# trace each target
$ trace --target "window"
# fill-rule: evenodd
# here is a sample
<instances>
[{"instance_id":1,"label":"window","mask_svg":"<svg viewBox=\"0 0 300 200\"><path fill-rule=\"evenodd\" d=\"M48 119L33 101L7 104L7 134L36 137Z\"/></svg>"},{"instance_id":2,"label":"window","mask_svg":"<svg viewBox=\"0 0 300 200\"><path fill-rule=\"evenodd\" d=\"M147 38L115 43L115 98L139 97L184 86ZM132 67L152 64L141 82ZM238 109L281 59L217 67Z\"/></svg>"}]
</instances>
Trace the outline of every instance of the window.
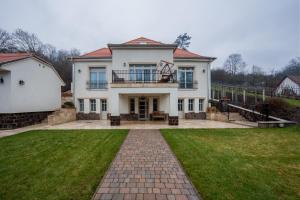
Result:
<instances>
[{"instance_id":1,"label":"window","mask_svg":"<svg viewBox=\"0 0 300 200\"><path fill-rule=\"evenodd\" d=\"M188 110L190 111L194 111L194 99L189 99L188 102Z\"/></svg>"},{"instance_id":2,"label":"window","mask_svg":"<svg viewBox=\"0 0 300 200\"><path fill-rule=\"evenodd\" d=\"M183 111L184 100L182 99L178 99L178 111Z\"/></svg>"},{"instance_id":3,"label":"window","mask_svg":"<svg viewBox=\"0 0 300 200\"><path fill-rule=\"evenodd\" d=\"M79 110L80 112L84 112L84 99L78 99L79 105Z\"/></svg>"},{"instance_id":4,"label":"window","mask_svg":"<svg viewBox=\"0 0 300 200\"><path fill-rule=\"evenodd\" d=\"M101 99L101 111L107 111L107 100L105 99Z\"/></svg>"},{"instance_id":5,"label":"window","mask_svg":"<svg viewBox=\"0 0 300 200\"><path fill-rule=\"evenodd\" d=\"M105 89L107 85L106 82L106 72L105 68L101 67L92 67L94 68L90 68L90 79L89 88L92 89Z\"/></svg>"},{"instance_id":6,"label":"window","mask_svg":"<svg viewBox=\"0 0 300 200\"><path fill-rule=\"evenodd\" d=\"M90 99L90 110L91 112L95 112L96 110L96 100L94 99Z\"/></svg>"},{"instance_id":7,"label":"window","mask_svg":"<svg viewBox=\"0 0 300 200\"><path fill-rule=\"evenodd\" d=\"M142 82L155 82L157 79L156 74L157 76L156 65L154 64L131 64L129 65L130 69L130 79L131 81Z\"/></svg>"},{"instance_id":8,"label":"window","mask_svg":"<svg viewBox=\"0 0 300 200\"><path fill-rule=\"evenodd\" d=\"M199 99L199 111L203 111L203 107L204 99Z\"/></svg>"},{"instance_id":9,"label":"window","mask_svg":"<svg viewBox=\"0 0 300 200\"><path fill-rule=\"evenodd\" d=\"M157 98L153 98L153 111L155 111L153 112L158 111L158 99Z\"/></svg>"},{"instance_id":10,"label":"window","mask_svg":"<svg viewBox=\"0 0 300 200\"><path fill-rule=\"evenodd\" d=\"M183 89L193 88L193 68L191 67L179 67L179 88L185 88Z\"/></svg>"},{"instance_id":11,"label":"window","mask_svg":"<svg viewBox=\"0 0 300 200\"><path fill-rule=\"evenodd\" d=\"M135 99L134 98L130 98L130 113L135 113Z\"/></svg>"}]
</instances>

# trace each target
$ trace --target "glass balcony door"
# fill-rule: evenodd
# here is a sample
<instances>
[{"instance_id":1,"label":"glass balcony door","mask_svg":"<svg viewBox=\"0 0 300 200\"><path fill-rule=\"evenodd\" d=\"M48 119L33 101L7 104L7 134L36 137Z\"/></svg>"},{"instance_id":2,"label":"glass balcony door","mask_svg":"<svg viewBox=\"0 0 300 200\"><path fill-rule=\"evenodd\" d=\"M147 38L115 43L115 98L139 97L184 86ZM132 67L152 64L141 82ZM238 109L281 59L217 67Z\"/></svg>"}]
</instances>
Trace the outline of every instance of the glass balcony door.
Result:
<instances>
[{"instance_id":1,"label":"glass balcony door","mask_svg":"<svg viewBox=\"0 0 300 200\"><path fill-rule=\"evenodd\" d=\"M92 67L94 68L90 68L90 89L98 89L105 88L106 84L106 72L105 68L101 67L103 68L97 67Z\"/></svg>"},{"instance_id":2,"label":"glass balcony door","mask_svg":"<svg viewBox=\"0 0 300 200\"><path fill-rule=\"evenodd\" d=\"M193 68L189 67L180 67L179 70L179 87L182 88L193 88Z\"/></svg>"},{"instance_id":3,"label":"glass balcony door","mask_svg":"<svg viewBox=\"0 0 300 200\"><path fill-rule=\"evenodd\" d=\"M145 82L154 82L157 80L156 71L157 73L156 66L157 65L151 64L133 64L131 65L130 66L130 81L140 82L144 83Z\"/></svg>"}]
</instances>

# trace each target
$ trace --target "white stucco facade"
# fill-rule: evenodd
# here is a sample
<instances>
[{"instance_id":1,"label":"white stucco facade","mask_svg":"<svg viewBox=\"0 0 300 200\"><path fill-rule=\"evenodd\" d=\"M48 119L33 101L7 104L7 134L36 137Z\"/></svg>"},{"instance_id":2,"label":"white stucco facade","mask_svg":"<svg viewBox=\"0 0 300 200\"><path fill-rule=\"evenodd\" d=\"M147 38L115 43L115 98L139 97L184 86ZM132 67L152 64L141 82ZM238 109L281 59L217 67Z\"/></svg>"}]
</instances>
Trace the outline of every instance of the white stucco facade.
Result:
<instances>
[{"instance_id":1,"label":"white stucco facade","mask_svg":"<svg viewBox=\"0 0 300 200\"><path fill-rule=\"evenodd\" d=\"M174 46L161 48L161 46L156 47L138 48L135 46L123 47L121 44L120 48L117 46L110 47L111 57L102 58L94 55L72 58L73 66L73 75L72 92L77 112L87 113L98 113L101 119L106 119L106 115L117 116L124 114L140 114L141 105L141 101L146 101L145 105L147 110L147 116L156 111L165 113L169 116L178 116L183 119L186 113L193 113L206 112L210 95L210 64L212 60L196 58L197 59L174 58ZM132 65L141 66L150 65L159 71L161 68L160 63L162 60L174 64L172 69L177 75L179 82L179 69L189 68L192 72L193 87L180 88L178 82L162 83L158 81L154 83L150 82L126 82L126 78L122 78L123 73L129 73L128 77L135 76L130 72ZM91 78L91 69L97 67L105 70L105 75L107 84L105 88L91 89L88 83ZM115 73L119 73L121 82L114 82L113 77ZM182 110L178 110L178 99L183 99ZM102 109L101 101L104 99L107 103L107 109ZM96 102L96 109L91 109L91 100ZM193 99L193 106L188 107L189 99ZM198 103L201 99L201 105ZM145 67L142 69L149 69Z\"/></svg>"},{"instance_id":2,"label":"white stucco facade","mask_svg":"<svg viewBox=\"0 0 300 200\"><path fill-rule=\"evenodd\" d=\"M60 108L61 104L61 88L64 84L59 76L52 66L37 59L30 57L22 60L7 63L0 66L0 77L4 81L0 85L0 113L14 113L35 112L52 111Z\"/></svg>"}]
</instances>

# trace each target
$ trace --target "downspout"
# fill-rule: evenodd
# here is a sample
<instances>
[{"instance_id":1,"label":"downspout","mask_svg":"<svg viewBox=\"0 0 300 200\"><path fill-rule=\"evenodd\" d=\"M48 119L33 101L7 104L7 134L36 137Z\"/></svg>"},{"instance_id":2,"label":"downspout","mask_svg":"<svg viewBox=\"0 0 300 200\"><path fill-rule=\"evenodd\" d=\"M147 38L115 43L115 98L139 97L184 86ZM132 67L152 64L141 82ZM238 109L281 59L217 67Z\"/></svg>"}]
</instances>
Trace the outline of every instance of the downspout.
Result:
<instances>
[{"instance_id":1,"label":"downspout","mask_svg":"<svg viewBox=\"0 0 300 200\"><path fill-rule=\"evenodd\" d=\"M73 94L73 102L75 106L75 65L73 59L73 57L71 57L72 69L72 88L73 92L72 90Z\"/></svg>"},{"instance_id":2,"label":"downspout","mask_svg":"<svg viewBox=\"0 0 300 200\"><path fill-rule=\"evenodd\" d=\"M207 103L207 107L210 107L211 106L209 102L210 98L211 100L210 94L211 86L211 82L210 78L211 80L210 73L211 62L209 62L207 69L207 82L208 86L207 89L208 87L207 92L207 97L208 95Z\"/></svg>"}]
</instances>

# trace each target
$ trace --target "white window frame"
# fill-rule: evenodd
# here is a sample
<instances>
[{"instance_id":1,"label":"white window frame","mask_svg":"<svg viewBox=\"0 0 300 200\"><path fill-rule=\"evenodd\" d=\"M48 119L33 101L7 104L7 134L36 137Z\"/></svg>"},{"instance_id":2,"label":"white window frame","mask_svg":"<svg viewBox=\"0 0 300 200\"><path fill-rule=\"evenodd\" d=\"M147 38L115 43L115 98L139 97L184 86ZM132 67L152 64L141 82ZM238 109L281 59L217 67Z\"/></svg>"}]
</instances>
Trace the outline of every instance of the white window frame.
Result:
<instances>
[{"instance_id":1,"label":"white window frame","mask_svg":"<svg viewBox=\"0 0 300 200\"><path fill-rule=\"evenodd\" d=\"M188 110L189 112L193 112L194 110L194 99L188 99Z\"/></svg>"},{"instance_id":2,"label":"white window frame","mask_svg":"<svg viewBox=\"0 0 300 200\"><path fill-rule=\"evenodd\" d=\"M193 89L194 87L193 82L194 84L194 67L190 67L186 66L187 67L180 67L182 66L178 67L178 81L180 85L179 86L180 89ZM192 73L192 80L191 82L187 82L187 73L191 73L190 72ZM180 74L181 76L181 72L185 73L184 74L184 78L183 85L182 85Z\"/></svg>"},{"instance_id":3,"label":"white window frame","mask_svg":"<svg viewBox=\"0 0 300 200\"><path fill-rule=\"evenodd\" d=\"M79 108L79 112L84 112L84 99L78 99Z\"/></svg>"},{"instance_id":4,"label":"white window frame","mask_svg":"<svg viewBox=\"0 0 300 200\"><path fill-rule=\"evenodd\" d=\"M106 73L106 67L98 66L100 67L92 66L94 67L89 67L89 75L90 85L90 89L106 89L107 80ZM96 75L96 80L92 80L92 78L91 78L93 73L97 74ZM104 78L102 81L100 78L104 73Z\"/></svg>"},{"instance_id":5,"label":"white window frame","mask_svg":"<svg viewBox=\"0 0 300 200\"><path fill-rule=\"evenodd\" d=\"M184 109L184 99L178 99L178 111L183 111Z\"/></svg>"},{"instance_id":6,"label":"white window frame","mask_svg":"<svg viewBox=\"0 0 300 200\"><path fill-rule=\"evenodd\" d=\"M156 81L158 80L157 73L157 64L129 64L129 70L130 76L129 74L130 81L140 82L144 83L145 82L151 82ZM150 79L151 80L145 80L145 74L146 76L145 70L150 70L150 75L149 73ZM140 75L142 79L140 80L138 79L139 75ZM133 75L131 74L133 71ZM142 73L139 73L140 72Z\"/></svg>"},{"instance_id":7,"label":"white window frame","mask_svg":"<svg viewBox=\"0 0 300 200\"><path fill-rule=\"evenodd\" d=\"M90 112L96 112L96 99L90 99Z\"/></svg>"},{"instance_id":8,"label":"white window frame","mask_svg":"<svg viewBox=\"0 0 300 200\"><path fill-rule=\"evenodd\" d=\"M204 106L204 99L199 99L199 112L203 112Z\"/></svg>"},{"instance_id":9,"label":"white window frame","mask_svg":"<svg viewBox=\"0 0 300 200\"><path fill-rule=\"evenodd\" d=\"M101 110L102 112L106 112L107 110L107 99L100 99L101 105Z\"/></svg>"}]
</instances>

